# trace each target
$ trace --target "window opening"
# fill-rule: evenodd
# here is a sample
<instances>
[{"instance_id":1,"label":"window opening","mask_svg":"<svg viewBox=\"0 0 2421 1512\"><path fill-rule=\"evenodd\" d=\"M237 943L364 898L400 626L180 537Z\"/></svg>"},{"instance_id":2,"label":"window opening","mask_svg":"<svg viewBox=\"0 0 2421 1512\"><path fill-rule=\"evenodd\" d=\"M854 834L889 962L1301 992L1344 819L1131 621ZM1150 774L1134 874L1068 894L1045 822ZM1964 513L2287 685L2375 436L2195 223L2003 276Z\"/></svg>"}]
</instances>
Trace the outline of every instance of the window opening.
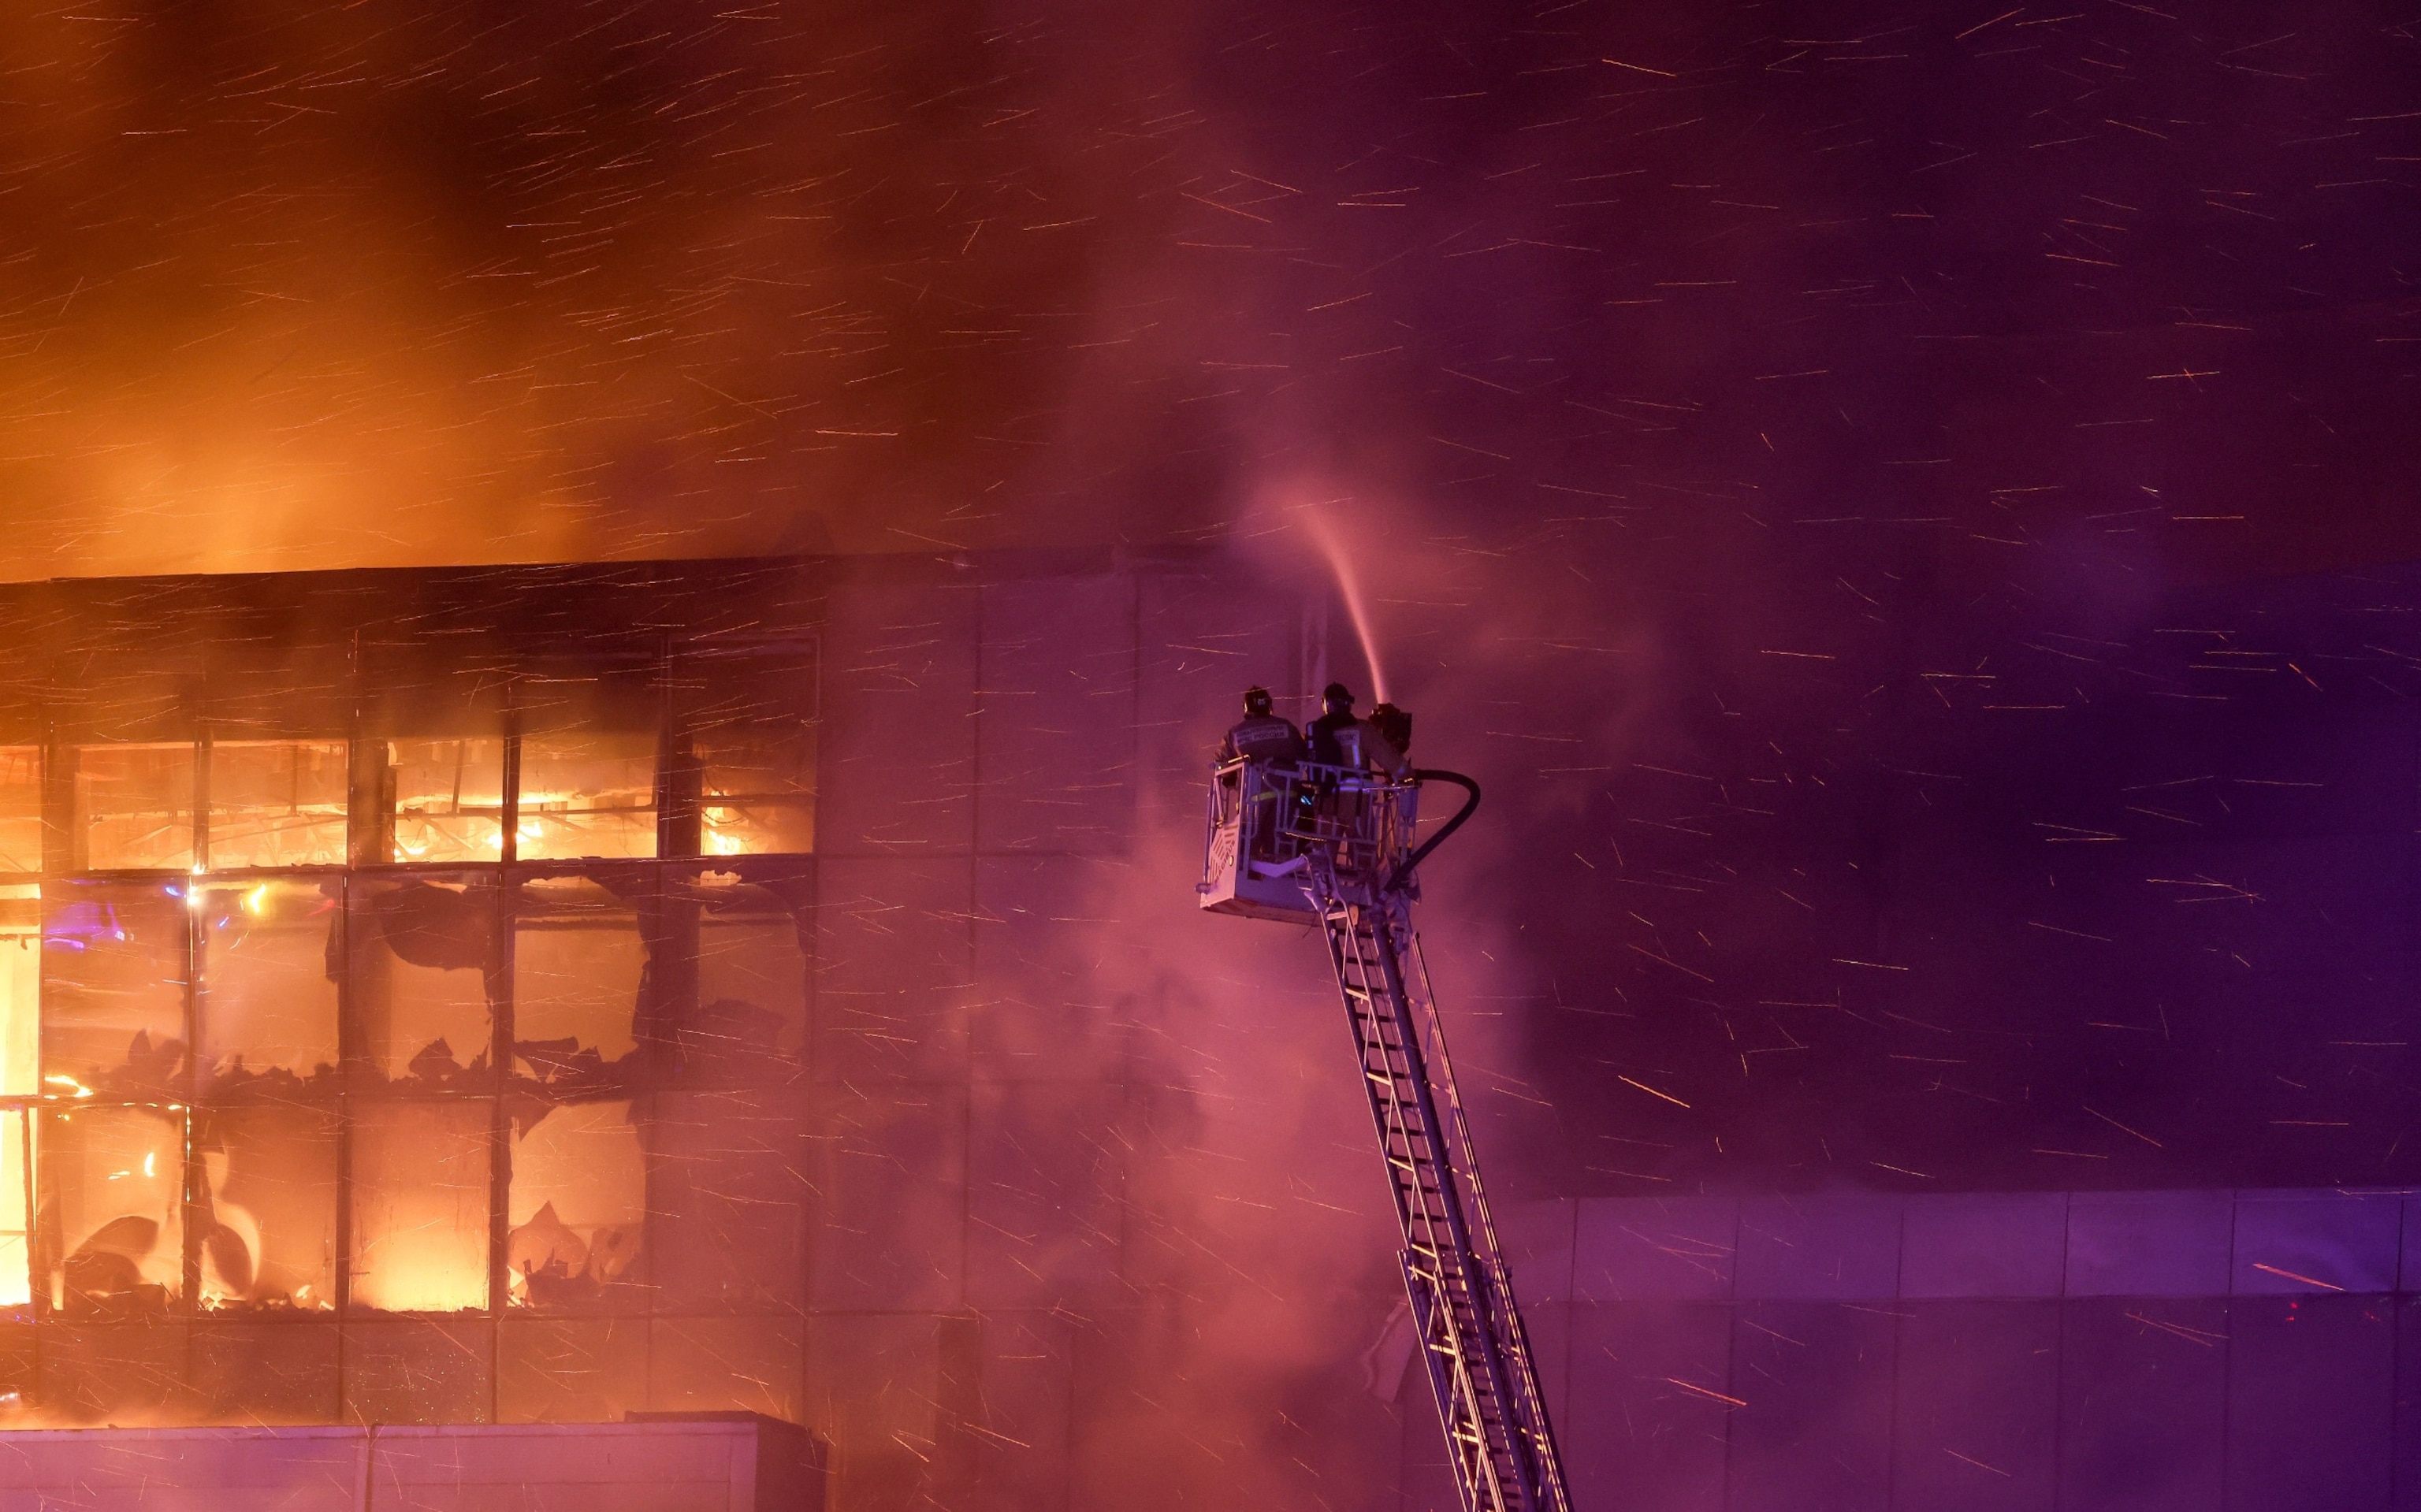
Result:
<instances>
[{"instance_id":1,"label":"window opening","mask_svg":"<svg viewBox=\"0 0 2421 1512\"><path fill-rule=\"evenodd\" d=\"M39 1061L39 986L42 963L40 891L38 884L0 885L0 1096L31 1096L40 1091Z\"/></svg>"},{"instance_id":2,"label":"window opening","mask_svg":"<svg viewBox=\"0 0 2421 1512\"><path fill-rule=\"evenodd\" d=\"M647 979L648 953L635 906L593 878L572 876L540 879L521 884L514 914L513 985L514 1076L565 1088L601 1086L614 1069L638 1048L638 1002Z\"/></svg>"},{"instance_id":3,"label":"window opening","mask_svg":"<svg viewBox=\"0 0 2421 1512\"><path fill-rule=\"evenodd\" d=\"M355 883L351 963L361 1071L367 1083L436 1089L483 1083L491 1065L493 1017L486 984L493 955L493 883L441 877Z\"/></svg>"},{"instance_id":4,"label":"window opening","mask_svg":"<svg viewBox=\"0 0 2421 1512\"><path fill-rule=\"evenodd\" d=\"M92 1106L52 1112L43 1120L50 1254L58 1257L47 1280L51 1305L72 1317L136 1317L164 1313L182 1291L182 1198L185 1128L182 1112L136 1107Z\"/></svg>"},{"instance_id":5,"label":"window opening","mask_svg":"<svg viewBox=\"0 0 2421 1512\"><path fill-rule=\"evenodd\" d=\"M54 1095L118 1097L182 1100L186 1043L186 997L189 878L173 881L102 881L45 883L39 1021L43 1090Z\"/></svg>"},{"instance_id":6,"label":"window opening","mask_svg":"<svg viewBox=\"0 0 2421 1512\"><path fill-rule=\"evenodd\" d=\"M494 862L503 852L504 740L500 736L464 739L399 739L387 743L394 824L390 859L398 862Z\"/></svg>"},{"instance_id":7,"label":"window opening","mask_svg":"<svg viewBox=\"0 0 2421 1512\"><path fill-rule=\"evenodd\" d=\"M341 960L342 884L334 881L273 879L195 887L195 912L199 926L197 1059L205 1086L221 1095L247 1087L289 1096L312 1083L332 1083L339 1058L336 974Z\"/></svg>"},{"instance_id":8,"label":"window opening","mask_svg":"<svg viewBox=\"0 0 2421 1512\"><path fill-rule=\"evenodd\" d=\"M653 857L657 852L656 786L657 735L649 733L537 733L522 737L516 853L520 860Z\"/></svg>"},{"instance_id":9,"label":"window opening","mask_svg":"<svg viewBox=\"0 0 2421 1512\"><path fill-rule=\"evenodd\" d=\"M208 851L212 870L341 865L346 861L348 743L342 740L213 740L210 749Z\"/></svg>"},{"instance_id":10,"label":"window opening","mask_svg":"<svg viewBox=\"0 0 2421 1512\"><path fill-rule=\"evenodd\" d=\"M95 870L143 869L190 870L195 862L194 814L196 750L192 742L88 744L76 749L74 778L75 834L84 866Z\"/></svg>"},{"instance_id":11,"label":"window opening","mask_svg":"<svg viewBox=\"0 0 2421 1512\"><path fill-rule=\"evenodd\" d=\"M27 1204L30 1173L27 1166L29 1109L19 1107L0 1112L0 1310L23 1310L32 1301L31 1232Z\"/></svg>"},{"instance_id":12,"label":"window opening","mask_svg":"<svg viewBox=\"0 0 2421 1512\"><path fill-rule=\"evenodd\" d=\"M34 874L41 870L43 854L41 750L35 746L0 746L0 873Z\"/></svg>"},{"instance_id":13,"label":"window opening","mask_svg":"<svg viewBox=\"0 0 2421 1512\"><path fill-rule=\"evenodd\" d=\"M491 1106L487 1099L355 1099L351 1104L351 1299L358 1308L389 1312L450 1312L488 1307L492 1169Z\"/></svg>"},{"instance_id":14,"label":"window opening","mask_svg":"<svg viewBox=\"0 0 2421 1512\"><path fill-rule=\"evenodd\" d=\"M698 903L696 1011L683 1047L689 1067L717 1080L758 1080L795 1060L803 1052L807 1019L808 961L796 912L772 889L725 873L709 872L695 881L690 893Z\"/></svg>"},{"instance_id":15,"label":"window opening","mask_svg":"<svg viewBox=\"0 0 2421 1512\"><path fill-rule=\"evenodd\" d=\"M531 1106L529 1117L515 1110L507 1247L509 1302L514 1306L563 1310L595 1309L626 1293L635 1296L647 1208L644 1151L629 1100Z\"/></svg>"},{"instance_id":16,"label":"window opening","mask_svg":"<svg viewBox=\"0 0 2421 1512\"><path fill-rule=\"evenodd\" d=\"M336 1109L286 1101L196 1112L195 1142L200 1169L195 1213L202 1307L214 1311L317 1312L334 1308L336 1290L338 1134Z\"/></svg>"},{"instance_id":17,"label":"window opening","mask_svg":"<svg viewBox=\"0 0 2421 1512\"><path fill-rule=\"evenodd\" d=\"M816 796L814 782L814 725L800 721L725 727L701 734L695 744L702 778L700 821L702 852L711 857L813 851Z\"/></svg>"}]
</instances>

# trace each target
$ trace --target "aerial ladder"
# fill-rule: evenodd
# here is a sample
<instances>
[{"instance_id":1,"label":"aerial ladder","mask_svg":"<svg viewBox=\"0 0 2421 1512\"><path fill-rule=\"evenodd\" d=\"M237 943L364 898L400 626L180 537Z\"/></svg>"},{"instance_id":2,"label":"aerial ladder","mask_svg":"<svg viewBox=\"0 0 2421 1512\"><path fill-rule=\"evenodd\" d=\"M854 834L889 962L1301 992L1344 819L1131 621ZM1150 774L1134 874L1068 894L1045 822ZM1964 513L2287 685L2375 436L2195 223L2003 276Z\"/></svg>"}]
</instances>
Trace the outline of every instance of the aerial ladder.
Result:
<instances>
[{"instance_id":1,"label":"aerial ladder","mask_svg":"<svg viewBox=\"0 0 2421 1512\"><path fill-rule=\"evenodd\" d=\"M1355 1047L1402 1234L1400 1259L1414 1325L1434 1393L1463 1512L1570 1512L1562 1470L1532 1358L1492 1220L1412 914L1420 860L1467 819L1479 802L1478 785L1459 774L1428 769L1393 774L1363 768L1244 757L1219 764L1210 783L1201 907L1214 912L1320 927ZM1418 797L1423 783L1449 783L1467 793L1461 808L1424 844L1413 844Z\"/></svg>"}]
</instances>

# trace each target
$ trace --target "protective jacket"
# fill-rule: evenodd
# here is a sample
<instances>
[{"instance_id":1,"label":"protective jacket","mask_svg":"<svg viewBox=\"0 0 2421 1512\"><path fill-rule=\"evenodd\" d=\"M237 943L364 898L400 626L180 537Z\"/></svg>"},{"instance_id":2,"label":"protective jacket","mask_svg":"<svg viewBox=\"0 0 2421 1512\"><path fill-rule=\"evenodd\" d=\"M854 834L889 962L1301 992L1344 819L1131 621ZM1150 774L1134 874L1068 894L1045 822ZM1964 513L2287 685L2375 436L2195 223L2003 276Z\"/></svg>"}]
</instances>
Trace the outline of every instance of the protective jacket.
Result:
<instances>
[{"instance_id":1,"label":"protective jacket","mask_svg":"<svg viewBox=\"0 0 2421 1512\"><path fill-rule=\"evenodd\" d=\"M1292 762L1303 756L1303 737L1289 721L1273 714L1265 716L1249 716L1229 729L1219 753L1223 762L1239 756Z\"/></svg>"}]
</instances>

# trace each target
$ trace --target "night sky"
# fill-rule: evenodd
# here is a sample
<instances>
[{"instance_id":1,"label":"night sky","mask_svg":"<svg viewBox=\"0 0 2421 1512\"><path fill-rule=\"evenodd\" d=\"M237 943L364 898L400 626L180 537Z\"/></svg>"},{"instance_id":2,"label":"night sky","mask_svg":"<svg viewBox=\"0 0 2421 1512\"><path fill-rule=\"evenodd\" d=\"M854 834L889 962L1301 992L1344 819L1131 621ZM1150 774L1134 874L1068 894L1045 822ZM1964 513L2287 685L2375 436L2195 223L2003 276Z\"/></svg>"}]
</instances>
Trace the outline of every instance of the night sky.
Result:
<instances>
[{"instance_id":1,"label":"night sky","mask_svg":"<svg viewBox=\"0 0 2421 1512\"><path fill-rule=\"evenodd\" d=\"M1480 1059L1537 1186L1628 1193L1705 1185L2038 1186L2403 1180L2421 1173L2421 1076L2406 1038L2420 590L2379 566L2421 554L2409 418L2420 352L2421 37L2382 7L1445 5L1337 8L111 4L18 16L0 34L0 486L13 576L1111 544L1233 551L1275 577L1316 581L1311 522L1341 539L1371 598L1379 651L1432 760L1485 778L1492 819L1430 882L1492 967L1439 971L1514 1028Z\"/></svg>"}]
</instances>

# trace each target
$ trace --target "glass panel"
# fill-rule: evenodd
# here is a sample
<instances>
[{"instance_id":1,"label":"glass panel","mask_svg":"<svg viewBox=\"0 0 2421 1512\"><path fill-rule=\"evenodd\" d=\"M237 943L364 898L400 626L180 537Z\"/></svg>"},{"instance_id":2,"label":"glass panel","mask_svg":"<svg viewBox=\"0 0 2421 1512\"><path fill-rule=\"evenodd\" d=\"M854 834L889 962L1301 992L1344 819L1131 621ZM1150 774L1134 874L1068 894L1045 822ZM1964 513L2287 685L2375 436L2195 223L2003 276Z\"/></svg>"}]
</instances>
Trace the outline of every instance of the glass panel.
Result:
<instances>
[{"instance_id":1,"label":"glass panel","mask_svg":"<svg viewBox=\"0 0 2421 1512\"><path fill-rule=\"evenodd\" d=\"M591 1307L610 1302L617 1293L638 1293L634 1265L640 1255L646 1215L645 1162L638 1131L632 1124L629 1101L559 1105L546 1111L524 1130L517 1114L513 1144L507 1251L511 1303L545 1309Z\"/></svg>"},{"instance_id":2,"label":"glass panel","mask_svg":"<svg viewBox=\"0 0 2421 1512\"><path fill-rule=\"evenodd\" d=\"M636 1050L635 1021L648 957L634 908L597 881L586 878L552 878L522 884L514 920L514 1074L560 1086L596 1083L603 1070Z\"/></svg>"},{"instance_id":3,"label":"glass panel","mask_svg":"<svg viewBox=\"0 0 2421 1512\"><path fill-rule=\"evenodd\" d=\"M200 1252L201 1303L208 1308L323 1311L335 1305L338 1128L334 1112L288 1102L197 1112L195 1142L203 1174L195 1222Z\"/></svg>"},{"instance_id":4,"label":"glass panel","mask_svg":"<svg viewBox=\"0 0 2421 1512\"><path fill-rule=\"evenodd\" d=\"M656 855L655 777L658 739L652 734L540 734L524 736L522 742L517 855L523 860L642 857Z\"/></svg>"},{"instance_id":5,"label":"glass panel","mask_svg":"<svg viewBox=\"0 0 2421 1512\"><path fill-rule=\"evenodd\" d=\"M488 884L444 879L353 884L353 1005L363 1072L375 1080L429 1086L453 1085L483 1078L491 1064L492 1027L485 971L492 954L494 892Z\"/></svg>"},{"instance_id":6,"label":"glass panel","mask_svg":"<svg viewBox=\"0 0 2421 1512\"><path fill-rule=\"evenodd\" d=\"M185 1054L185 982L189 912L184 881L172 882L100 881L45 883L40 1033L44 1089L53 1094L180 1098Z\"/></svg>"},{"instance_id":7,"label":"glass panel","mask_svg":"<svg viewBox=\"0 0 2421 1512\"><path fill-rule=\"evenodd\" d=\"M65 1257L47 1280L54 1307L72 1316L161 1312L180 1293L182 1278L181 1200L185 1124L180 1113L141 1108L90 1107L49 1114L42 1122L46 1222L51 1227L49 1253Z\"/></svg>"},{"instance_id":8,"label":"glass panel","mask_svg":"<svg viewBox=\"0 0 2421 1512\"><path fill-rule=\"evenodd\" d=\"M0 1095L30 1095L39 1090L38 1057L39 1038L38 1002L41 971L39 887L34 885L0 886Z\"/></svg>"},{"instance_id":9,"label":"glass panel","mask_svg":"<svg viewBox=\"0 0 2421 1512\"><path fill-rule=\"evenodd\" d=\"M340 959L340 882L278 880L195 888L200 927L198 1060L206 1084L220 1092L246 1083L294 1093L307 1081L333 1077L338 1058L336 972Z\"/></svg>"},{"instance_id":10,"label":"glass panel","mask_svg":"<svg viewBox=\"0 0 2421 1512\"><path fill-rule=\"evenodd\" d=\"M31 1301L30 1246L26 1207L27 1177L26 1112L20 1110L0 1111L0 1309L23 1309Z\"/></svg>"},{"instance_id":11,"label":"glass panel","mask_svg":"<svg viewBox=\"0 0 2421 1512\"><path fill-rule=\"evenodd\" d=\"M489 1304L490 1102L480 1100L358 1101L353 1104L351 1267L353 1302L359 1307L386 1312L478 1310Z\"/></svg>"},{"instance_id":12,"label":"glass panel","mask_svg":"<svg viewBox=\"0 0 2421 1512\"><path fill-rule=\"evenodd\" d=\"M40 752L37 746L0 747L0 872L33 873L41 869L43 831L41 818Z\"/></svg>"},{"instance_id":13,"label":"glass panel","mask_svg":"<svg viewBox=\"0 0 2421 1512\"><path fill-rule=\"evenodd\" d=\"M213 869L343 865L347 860L348 744L342 740L310 741L214 741L211 749L209 856Z\"/></svg>"},{"instance_id":14,"label":"glass panel","mask_svg":"<svg viewBox=\"0 0 2421 1512\"><path fill-rule=\"evenodd\" d=\"M815 816L815 725L802 720L728 727L701 733L695 746L702 772L701 851L710 856L812 851Z\"/></svg>"},{"instance_id":15,"label":"glass panel","mask_svg":"<svg viewBox=\"0 0 2421 1512\"><path fill-rule=\"evenodd\" d=\"M400 862L492 862L502 855L502 794L504 742L500 737L451 740L398 740L387 745L394 792L392 859Z\"/></svg>"},{"instance_id":16,"label":"glass panel","mask_svg":"<svg viewBox=\"0 0 2421 1512\"><path fill-rule=\"evenodd\" d=\"M77 749L75 781L76 833L84 865L90 869L191 869L194 860L195 746L189 742L173 743L87 745Z\"/></svg>"},{"instance_id":17,"label":"glass panel","mask_svg":"<svg viewBox=\"0 0 2421 1512\"><path fill-rule=\"evenodd\" d=\"M710 873L699 879L694 894L702 903L698 939L698 1013L685 1051L692 1066L718 1075L758 1076L767 1071L769 1060L795 1059L803 1049L806 1025L808 964L797 919L789 906L767 888L750 885L729 876Z\"/></svg>"}]
</instances>

